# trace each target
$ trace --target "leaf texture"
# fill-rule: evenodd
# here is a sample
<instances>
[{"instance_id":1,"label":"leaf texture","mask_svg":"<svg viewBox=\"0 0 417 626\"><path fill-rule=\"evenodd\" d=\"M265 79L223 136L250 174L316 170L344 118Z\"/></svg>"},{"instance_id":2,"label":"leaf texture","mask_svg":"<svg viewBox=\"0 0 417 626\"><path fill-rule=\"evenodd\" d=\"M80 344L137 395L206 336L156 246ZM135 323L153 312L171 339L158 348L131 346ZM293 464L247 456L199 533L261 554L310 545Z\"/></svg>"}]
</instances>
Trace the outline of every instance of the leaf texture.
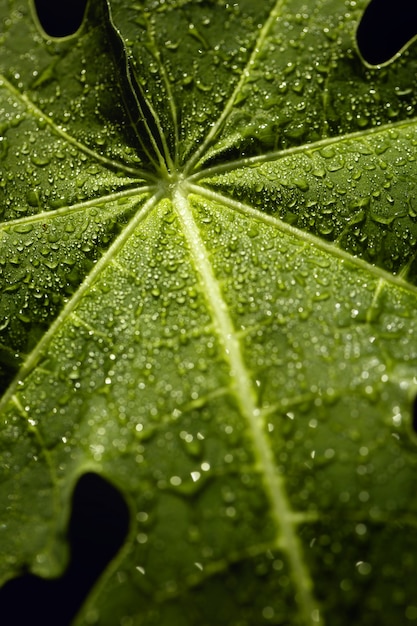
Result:
<instances>
[{"instance_id":1,"label":"leaf texture","mask_svg":"<svg viewBox=\"0 0 417 626\"><path fill-rule=\"evenodd\" d=\"M129 504L131 519L128 542L100 579L77 618L76 624L207 626L322 626L410 624L417 620L415 593L417 506L414 501L417 458L411 411L417 388L416 246L417 238L415 83L417 52L412 46L384 68L368 68L355 48L355 30L365 3L321 0L312 5L296 0L226 2L187 0L91 0L82 27L73 36L54 40L41 31L31 2L13 0L1 6L0 94L1 222L0 372L2 379L0 454L1 482L0 577L4 582L26 568L44 577L59 576L68 561L65 533L74 483L84 472L95 471L117 485Z\"/></svg>"}]
</instances>

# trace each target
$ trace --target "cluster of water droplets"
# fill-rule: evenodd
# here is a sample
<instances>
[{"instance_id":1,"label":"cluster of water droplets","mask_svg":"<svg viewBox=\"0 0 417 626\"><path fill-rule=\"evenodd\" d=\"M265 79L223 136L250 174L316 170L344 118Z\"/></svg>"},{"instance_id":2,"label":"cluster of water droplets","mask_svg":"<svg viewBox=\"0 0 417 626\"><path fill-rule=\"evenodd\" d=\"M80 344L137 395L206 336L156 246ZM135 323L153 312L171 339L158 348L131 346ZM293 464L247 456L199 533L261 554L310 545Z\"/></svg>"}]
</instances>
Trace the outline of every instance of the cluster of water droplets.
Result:
<instances>
[{"instance_id":1,"label":"cluster of water droplets","mask_svg":"<svg viewBox=\"0 0 417 626\"><path fill-rule=\"evenodd\" d=\"M260 10L227 3L222 13L159 2L144 11L142 5L117 6L113 15L131 58L129 99L117 106L118 84L62 48L35 47L34 58L43 62L30 78L11 72L5 90L0 156L12 166L2 181L6 216L14 222L3 229L0 265L5 288L3 328L13 340L5 349L11 360L18 351L29 352L58 311L67 306L65 316L45 349L35 355L37 368L16 391L19 398L8 404L6 438L14 446L20 438L27 447L15 464L6 452L9 475L46 485L39 502L46 500L51 480L45 458L63 482L86 465L112 475L135 503L131 555L134 571L119 563L111 583L127 596L125 626L140 588L147 624L178 623L186 610L213 623L234 625L239 606L239 626L298 619L293 579L265 491L265 464L236 400L228 344L213 316L214 307L226 307L250 378L257 411L252 417L266 434L277 475L284 478L292 515L313 573L324 564L326 585L338 566L341 596L348 605L357 581L367 581L376 568L367 544L371 529L406 506L402 480L413 483L398 453L408 436L402 415L416 353L403 350L416 330L402 318L414 297L363 266L308 237L308 232L396 272L415 249L415 213L413 201L399 207L392 188L408 194L414 170L414 134L401 129L333 145L322 137L363 128L413 114L414 98L403 86L402 64L396 89L379 119L372 116L382 94L372 84L345 98L346 84L357 85L354 55L342 32L351 7L340 17L315 20L304 9L275 21L259 53L252 48L273 3ZM113 193L131 186L116 170L149 165L158 150L182 163L217 121L233 92L235 110L224 122L224 134L206 159L223 152L240 157L321 140L318 146L199 181L228 196L222 207L209 200L191 200L188 208L224 302L209 302L172 201L172 187L164 183L166 198L147 211L137 192ZM144 111L145 104L157 114L147 132L156 140L150 150L138 136L135 115ZM55 71L67 71L73 59L77 61L76 79L67 94L60 91ZM93 625L107 608L104 593L100 610L90 609L85 619ZM374 436L381 406L386 407L386 429ZM32 107L18 93L29 86L38 94ZM13 515L23 517L20 494L9 504ZM113 248L110 244L133 222L137 227ZM280 219L279 223L254 215L256 210ZM338 64L336 46L343 47L346 61ZM173 38L172 19L185 37ZM334 511L340 509L340 527L334 530ZM117 119L99 126L110 110ZM100 39L96 64L105 57ZM87 275L77 300L70 300ZM51 212L39 221L34 216L38 211ZM339 565L347 543L350 555ZM86 110L92 126L85 132ZM207 600L222 597L221 607ZM317 608L310 620L320 622ZM91 31L89 46L99 37Z\"/></svg>"}]
</instances>

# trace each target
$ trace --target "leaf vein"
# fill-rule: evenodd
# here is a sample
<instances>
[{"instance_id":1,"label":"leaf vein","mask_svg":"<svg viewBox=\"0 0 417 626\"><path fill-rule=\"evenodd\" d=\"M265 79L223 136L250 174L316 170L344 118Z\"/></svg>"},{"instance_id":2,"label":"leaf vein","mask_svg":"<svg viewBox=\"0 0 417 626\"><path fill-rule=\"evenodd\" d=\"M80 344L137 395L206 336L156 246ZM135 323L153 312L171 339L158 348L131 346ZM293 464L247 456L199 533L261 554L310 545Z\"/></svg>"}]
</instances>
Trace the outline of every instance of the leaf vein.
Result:
<instances>
[{"instance_id":1,"label":"leaf vein","mask_svg":"<svg viewBox=\"0 0 417 626\"><path fill-rule=\"evenodd\" d=\"M313 621L313 615L317 615L318 607L312 591L312 581L305 563L299 539L296 533L292 510L286 494L284 477L277 471L271 448L263 429L263 422L260 418L260 409L256 401L256 391L244 360L239 342L218 282L213 272L204 243L192 216L189 202L182 188L178 186L173 195L174 205L180 220L190 253L204 288L213 318L215 328L230 367L231 386L238 406L247 424L253 440L256 462L263 476L264 484L271 506L278 533L277 542L287 556L295 585L300 613L305 624L309 625L314 623L318 626L321 622Z\"/></svg>"}]
</instances>

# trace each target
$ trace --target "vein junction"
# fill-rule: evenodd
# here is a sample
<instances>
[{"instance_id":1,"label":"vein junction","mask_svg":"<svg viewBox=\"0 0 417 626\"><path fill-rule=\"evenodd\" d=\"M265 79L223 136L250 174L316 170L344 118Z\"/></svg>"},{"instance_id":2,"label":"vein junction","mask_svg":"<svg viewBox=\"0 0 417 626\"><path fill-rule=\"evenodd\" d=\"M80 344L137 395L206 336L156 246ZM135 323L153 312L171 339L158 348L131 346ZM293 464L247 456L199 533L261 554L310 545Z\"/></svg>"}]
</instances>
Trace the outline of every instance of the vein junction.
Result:
<instances>
[{"instance_id":1,"label":"vein junction","mask_svg":"<svg viewBox=\"0 0 417 626\"><path fill-rule=\"evenodd\" d=\"M244 361L239 341L219 285L209 259L209 255L193 216L184 185L180 181L175 185L172 196L174 207L180 221L194 265L202 283L215 328L230 367L231 385L238 407L248 426L253 441L256 464L261 474L277 528L277 547L286 554L292 575L302 622L306 626L323 626L317 602L313 595L311 577L304 562L302 546L296 532L296 513L292 510L285 491L284 478L277 470L270 445L265 432L260 408L257 404L255 388Z\"/></svg>"}]
</instances>

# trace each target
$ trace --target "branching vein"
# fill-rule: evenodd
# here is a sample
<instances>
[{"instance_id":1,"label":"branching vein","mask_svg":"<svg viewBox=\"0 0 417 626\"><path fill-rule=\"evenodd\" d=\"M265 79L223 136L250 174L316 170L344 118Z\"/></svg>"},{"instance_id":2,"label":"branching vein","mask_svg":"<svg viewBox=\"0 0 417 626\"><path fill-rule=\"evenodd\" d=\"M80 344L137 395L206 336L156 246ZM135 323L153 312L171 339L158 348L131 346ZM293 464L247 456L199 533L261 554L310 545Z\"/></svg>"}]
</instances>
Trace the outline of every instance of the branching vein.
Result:
<instances>
[{"instance_id":1,"label":"branching vein","mask_svg":"<svg viewBox=\"0 0 417 626\"><path fill-rule=\"evenodd\" d=\"M99 276L106 268L126 242L139 224L158 202L160 199L161 194L154 194L135 216L117 238L87 276L74 295L60 313L31 353L27 357L20 370L18 376L10 386L7 391L0 400L0 411L5 407L15 392L19 382L26 378L29 374L36 366L47 347L56 335L57 331L75 310L80 301L92 286Z\"/></svg>"}]
</instances>

